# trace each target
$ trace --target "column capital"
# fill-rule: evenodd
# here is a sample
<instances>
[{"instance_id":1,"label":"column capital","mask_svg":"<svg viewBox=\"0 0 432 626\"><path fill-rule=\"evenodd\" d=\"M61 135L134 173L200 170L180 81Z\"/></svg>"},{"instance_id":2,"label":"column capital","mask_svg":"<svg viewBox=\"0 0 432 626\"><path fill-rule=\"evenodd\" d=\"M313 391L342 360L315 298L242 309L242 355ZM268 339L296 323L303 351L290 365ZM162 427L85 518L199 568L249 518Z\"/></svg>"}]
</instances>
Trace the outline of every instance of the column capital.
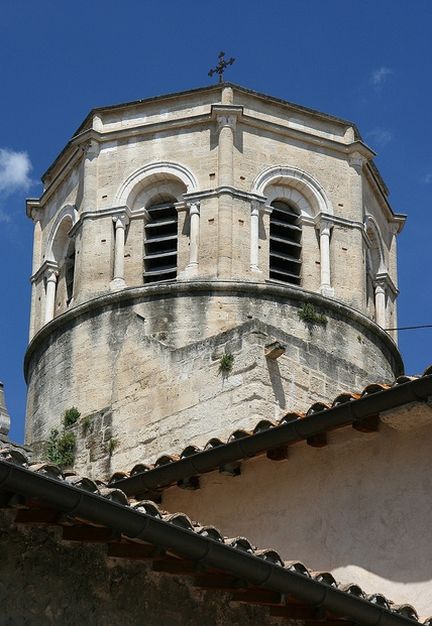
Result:
<instances>
[{"instance_id":1,"label":"column capital","mask_svg":"<svg viewBox=\"0 0 432 626\"><path fill-rule=\"evenodd\" d=\"M234 131L236 127L236 123L237 119L236 116L230 115L221 115L217 117L218 132L219 131L223 129L221 128L228 127L233 131Z\"/></svg>"},{"instance_id":2,"label":"column capital","mask_svg":"<svg viewBox=\"0 0 432 626\"><path fill-rule=\"evenodd\" d=\"M251 204L251 215L254 216L259 217L260 211L261 209L262 211L264 207L263 203L256 201L252 201Z\"/></svg>"},{"instance_id":3,"label":"column capital","mask_svg":"<svg viewBox=\"0 0 432 626\"><path fill-rule=\"evenodd\" d=\"M229 127L234 131L236 127L237 118L241 117L243 113L243 107L236 105L212 105L211 110L211 114L213 119L217 120L218 131L225 127Z\"/></svg>"},{"instance_id":4,"label":"column capital","mask_svg":"<svg viewBox=\"0 0 432 626\"><path fill-rule=\"evenodd\" d=\"M385 288L386 286L385 282L378 281L374 281L374 284L375 294L385 294L386 290Z\"/></svg>"},{"instance_id":5,"label":"column capital","mask_svg":"<svg viewBox=\"0 0 432 626\"><path fill-rule=\"evenodd\" d=\"M314 218L315 227L319 230L320 234L330 235L330 232L334 225L334 221L331 215L320 213Z\"/></svg>"},{"instance_id":6,"label":"column capital","mask_svg":"<svg viewBox=\"0 0 432 626\"><path fill-rule=\"evenodd\" d=\"M31 283L35 283L42 278L46 278L48 280L49 275L52 281L51 275L54 273L57 277L59 270L58 264L54 261L46 260L40 267L31 277Z\"/></svg>"},{"instance_id":7,"label":"column capital","mask_svg":"<svg viewBox=\"0 0 432 626\"><path fill-rule=\"evenodd\" d=\"M393 281L391 277L387 271L378 272L374 280L374 287L381 289L386 292L387 291L391 291L397 297L399 290Z\"/></svg>"},{"instance_id":8,"label":"column capital","mask_svg":"<svg viewBox=\"0 0 432 626\"><path fill-rule=\"evenodd\" d=\"M41 206L38 200L30 199L26 199L26 209L27 215L32 221L35 224L42 221L43 217L44 210Z\"/></svg>"},{"instance_id":9,"label":"column capital","mask_svg":"<svg viewBox=\"0 0 432 626\"><path fill-rule=\"evenodd\" d=\"M187 205L189 211L189 215L199 215L200 213L200 202L198 201L190 201L192 202L188 202Z\"/></svg>"},{"instance_id":10,"label":"column capital","mask_svg":"<svg viewBox=\"0 0 432 626\"><path fill-rule=\"evenodd\" d=\"M349 157L349 165L355 169L358 173L361 173L363 166L363 165L367 163L367 160L365 156L364 156L359 152L353 152Z\"/></svg>"},{"instance_id":11,"label":"column capital","mask_svg":"<svg viewBox=\"0 0 432 626\"><path fill-rule=\"evenodd\" d=\"M100 146L98 141L93 138L89 138L81 144L81 149L84 154L85 158L87 158L91 160L99 155L100 150Z\"/></svg>"},{"instance_id":12,"label":"column capital","mask_svg":"<svg viewBox=\"0 0 432 626\"><path fill-rule=\"evenodd\" d=\"M52 282L56 283L57 281L59 270L51 267L49 267L44 271L44 276L47 282Z\"/></svg>"},{"instance_id":13,"label":"column capital","mask_svg":"<svg viewBox=\"0 0 432 626\"><path fill-rule=\"evenodd\" d=\"M125 229L127 225L128 225L130 220L128 215L125 213L119 213L121 214L113 215L112 219L115 225L116 230L117 229Z\"/></svg>"}]
</instances>

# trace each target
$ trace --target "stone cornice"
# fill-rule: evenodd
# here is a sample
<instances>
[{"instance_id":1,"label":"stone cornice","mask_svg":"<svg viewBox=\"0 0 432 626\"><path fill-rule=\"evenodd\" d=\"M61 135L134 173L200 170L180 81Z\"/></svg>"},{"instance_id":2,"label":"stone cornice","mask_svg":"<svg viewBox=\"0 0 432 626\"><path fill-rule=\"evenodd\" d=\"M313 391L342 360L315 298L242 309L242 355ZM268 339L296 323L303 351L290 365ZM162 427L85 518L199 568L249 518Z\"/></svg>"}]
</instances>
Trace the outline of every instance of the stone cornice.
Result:
<instances>
[{"instance_id":1,"label":"stone cornice","mask_svg":"<svg viewBox=\"0 0 432 626\"><path fill-rule=\"evenodd\" d=\"M268 282L264 283L259 283L244 281L218 281L178 280L176 281L137 287L130 287L118 291L106 293L71 308L42 327L32 339L25 354L24 370L28 383L28 368L34 351L49 339L50 335L72 321L89 314L97 314L101 309L120 304L132 304L148 300L163 298L190 297L192 296L226 294L238 297L243 295L255 298L284 298L288 301L301 303L308 302L348 320L352 323L356 323L368 330L382 342L393 356L399 369L403 372L403 363L396 344L389 334L368 317L356 309L335 299L325 297L318 293L309 291L302 288Z\"/></svg>"}]
</instances>

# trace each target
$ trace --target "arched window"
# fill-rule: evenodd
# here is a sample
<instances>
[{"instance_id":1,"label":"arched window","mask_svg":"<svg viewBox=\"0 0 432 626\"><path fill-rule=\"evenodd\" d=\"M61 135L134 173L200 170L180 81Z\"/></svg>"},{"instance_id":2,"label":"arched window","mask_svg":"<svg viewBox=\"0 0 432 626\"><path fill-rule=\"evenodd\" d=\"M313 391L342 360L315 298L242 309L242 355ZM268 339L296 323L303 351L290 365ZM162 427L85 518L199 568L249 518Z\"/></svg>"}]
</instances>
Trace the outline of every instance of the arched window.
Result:
<instances>
[{"instance_id":1,"label":"arched window","mask_svg":"<svg viewBox=\"0 0 432 626\"><path fill-rule=\"evenodd\" d=\"M177 275L177 254L178 232L178 217L176 207L175 209L173 200L164 203L152 204L147 208L148 219L145 225L144 281L144 283L158 282L162 281L175 279Z\"/></svg>"},{"instance_id":2,"label":"arched window","mask_svg":"<svg viewBox=\"0 0 432 626\"><path fill-rule=\"evenodd\" d=\"M59 224L52 242L50 257L57 266L58 275L55 293L55 303L54 316L64 312L68 308L72 301L74 293L75 263L75 240L68 235L73 225L71 218L68 214Z\"/></svg>"},{"instance_id":3,"label":"arched window","mask_svg":"<svg viewBox=\"0 0 432 626\"><path fill-rule=\"evenodd\" d=\"M274 200L271 205L273 209L270 216L270 245L269 274L270 278L276 280L292 284L299 285L301 272L302 229L300 224L299 213L296 208L285 202Z\"/></svg>"}]
</instances>

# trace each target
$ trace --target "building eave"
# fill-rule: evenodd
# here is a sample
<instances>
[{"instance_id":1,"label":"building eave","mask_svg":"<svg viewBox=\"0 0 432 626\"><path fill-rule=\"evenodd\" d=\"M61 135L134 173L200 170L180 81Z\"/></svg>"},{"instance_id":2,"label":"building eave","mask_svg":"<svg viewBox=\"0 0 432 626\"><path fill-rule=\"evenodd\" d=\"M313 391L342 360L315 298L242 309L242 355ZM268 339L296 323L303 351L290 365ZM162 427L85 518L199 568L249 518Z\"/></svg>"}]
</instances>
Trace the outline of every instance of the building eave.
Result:
<instances>
[{"instance_id":1,"label":"building eave","mask_svg":"<svg viewBox=\"0 0 432 626\"><path fill-rule=\"evenodd\" d=\"M81 533L83 522L102 526L101 530L113 529L121 539L134 540L135 552L144 547L149 554L156 548L187 562L189 567L195 565L202 571L216 570L234 576L257 589L271 590L281 595L278 605L283 607L283 595L292 596L301 603L318 607L327 614L335 614L362 624L389 626L406 626L419 623L416 611L410 606L395 607L380 594L381 602L377 603L375 596L368 598L357 585L354 593L338 586L329 572L314 577L309 570L301 564L284 563L280 556L273 550L256 550L245 537L226 541L217 529L192 524L188 517L180 513L172 515L162 513L154 503L146 501L131 507L124 493L117 489L105 489L101 492L95 483L88 479L76 477L70 481L55 467L44 464L27 469L25 455L6 449L0 451L0 505L4 508L21 498L21 507L25 508L26 501L31 501L32 509L26 519L31 520L39 507L46 516L46 505L50 507L49 516L45 518L45 524L56 524L63 514L68 516L69 527L75 523L80 524Z\"/></svg>"}]
</instances>

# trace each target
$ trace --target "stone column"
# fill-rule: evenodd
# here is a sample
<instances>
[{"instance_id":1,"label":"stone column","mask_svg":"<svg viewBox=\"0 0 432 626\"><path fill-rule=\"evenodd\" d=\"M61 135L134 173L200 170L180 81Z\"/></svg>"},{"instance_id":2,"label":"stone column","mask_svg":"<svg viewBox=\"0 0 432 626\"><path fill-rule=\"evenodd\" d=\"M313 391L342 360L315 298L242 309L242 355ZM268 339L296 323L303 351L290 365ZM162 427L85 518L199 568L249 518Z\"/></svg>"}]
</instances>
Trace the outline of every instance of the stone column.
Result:
<instances>
[{"instance_id":1,"label":"stone column","mask_svg":"<svg viewBox=\"0 0 432 626\"><path fill-rule=\"evenodd\" d=\"M350 177L349 218L354 221L359 222L363 222L364 216L363 193L363 166L367 161L365 157L357 151L349 156L350 173ZM350 267L352 288L351 299L351 304L364 312L366 288L366 274L362 263L358 262ZM351 236L352 241L356 240L355 245L356 249L355 252L359 259L363 249L363 236L360 230L354 230Z\"/></svg>"},{"instance_id":2,"label":"stone column","mask_svg":"<svg viewBox=\"0 0 432 626\"><path fill-rule=\"evenodd\" d=\"M33 248L32 269L32 277L36 274L38 268L41 264L43 259L42 244L42 229L41 225L42 215L42 211L37 209L31 209L31 218L34 224ZM31 307L29 331L29 340L31 340L35 333L36 321L41 325L41 320L36 320L37 292L36 281L32 278L31 283Z\"/></svg>"},{"instance_id":3,"label":"stone column","mask_svg":"<svg viewBox=\"0 0 432 626\"><path fill-rule=\"evenodd\" d=\"M83 187L81 205L83 211L91 211L97 209L97 189L98 185L97 176L97 158L99 154L99 146L98 142L91 138L83 147L84 154L83 167Z\"/></svg>"},{"instance_id":4,"label":"stone column","mask_svg":"<svg viewBox=\"0 0 432 626\"><path fill-rule=\"evenodd\" d=\"M250 267L252 271L259 271L259 204L256 202L252 202L251 209L251 214L250 231L251 235L250 244Z\"/></svg>"},{"instance_id":5,"label":"stone column","mask_svg":"<svg viewBox=\"0 0 432 626\"><path fill-rule=\"evenodd\" d=\"M45 274L46 286L45 309L45 317L44 322L45 324L51 321L54 317L55 305L56 290L58 274L58 270L51 267L46 269Z\"/></svg>"},{"instance_id":6,"label":"stone column","mask_svg":"<svg viewBox=\"0 0 432 626\"><path fill-rule=\"evenodd\" d=\"M363 221L363 193L362 176L363 166L366 162L366 158L358 152L355 152L350 155L349 162L352 169L351 174L351 196L350 200L351 208L351 218L359 221Z\"/></svg>"},{"instance_id":7,"label":"stone column","mask_svg":"<svg viewBox=\"0 0 432 626\"><path fill-rule=\"evenodd\" d=\"M233 115L228 115L224 114L217 117L219 135L218 152L218 186L232 186L233 182L233 158L234 134L236 123L236 117Z\"/></svg>"},{"instance_id":8,"label":"stone column","mask_svg":"<svg viewBox=\"0 0 432 626\"><path fill-rule=\"evenodd\" d=\"M323 295L328 296L334 296L334 291L331 285L331 272L330 249L330 236L333 225L330 220L321 219L319 226L320 238L320 258L321 280L320 290Z\"/></svg>"},{"instance_id":9,"label":"stone column","mask_svg":"<svg viewBox=\"0 0 432 626\"><path fill-rule=\"evenodd\" d=\"M119 289L125 287L124 272L124 259L125 237L125 233L126 227L129 222L129 220L126 214L113 216L113 221L115 225L115 236L114 265L113 279L110 284L111 289Z\"/></svg>"},{"instance_id":10,"label":"stone column","mask_svg":"<svg viewBox=\"0 0 432 626\"><path fill-rule=\"evenodd\" d=\"M384 284L380 281L375 283L375 320L377 324L383 328L387 327L386 326L386 292Z\"/></svg>"},{"instance_id":11,"label":"stone column","mask_svg":"<svg viewBox=\"0 0 432 626\"><path fill-rule=\"evenodd\" d=\"M200 207L199 202L193 202L189 204L190 227L190 254L189 267L192 269L197 269L198 265L199 253L200 215Z\"/></svg>"},{"instance_id":12,"label":"stone column","mask_svg":"<svg viewBox=\"0 0 432 626\"><path fill-rule=\"evenodd\" d=\"M231 274L232 248L232 198L230 194L221 190L219 197L218 232L218 276L221 278L229 278ZM235 115L223 114L217 117L219 133L218 154L218 187L224 187L233 187L233 158L234 136L236 121Z\"/></svg>"},{"instance_id":13,"label":"stone column","mask_svg":"<svg viewBox=\"0 0 432 626\"><path fill-rule=\"evenodd\" d=\"M4 396L4 386L2 382L0 382L0 440L2 437L7 439L8 434L10 429L10 416L7 409Z\"/></svg>"}]
</instances>

